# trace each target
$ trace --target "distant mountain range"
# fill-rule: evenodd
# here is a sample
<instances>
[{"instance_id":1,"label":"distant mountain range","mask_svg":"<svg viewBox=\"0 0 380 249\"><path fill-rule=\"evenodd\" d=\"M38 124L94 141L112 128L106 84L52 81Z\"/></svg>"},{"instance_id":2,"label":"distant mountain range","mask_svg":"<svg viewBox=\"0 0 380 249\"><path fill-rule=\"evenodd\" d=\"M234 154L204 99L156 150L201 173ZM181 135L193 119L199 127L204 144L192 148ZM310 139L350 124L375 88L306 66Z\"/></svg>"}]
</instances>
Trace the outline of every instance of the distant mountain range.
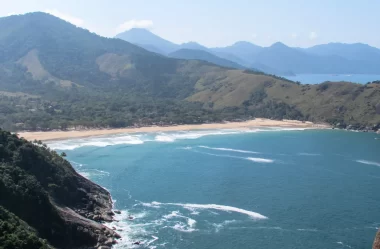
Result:
<instances>
[{"instance_id":1,"label":"distant mountain range","mask_svg":"<svg viewBox=\"0 0 380 249\"><path fill-rule=\"evenodd\" d=\"M380 49L361 43L352 44L336 43L332 43L319 45L308 48L299 48L286 46L285 44L278 42L269 47L263 47L244 41L235 42L232 46L213 48L208 48L195 42L191 42L182 44L176 44L162 38L145 29L132 29L115 36L144 48L147 50L167 56L184 59L195 59L207 61L222 66L231 65L235 68L239 68L256 69L268 73L281 75L300 74L380 74ZM183 49L187 51L178 51Z\"/></svg>"},{"instance_id":2,"label":"distant mountain range","mask_svg":"<svg viewBox=\"0 0 380 249\"><path fill-rule=\"evenodd\" d=\"M205 61L228 68L245 69L245 67L241 65L230 60L224 59L206 51L183 48L169 54L168 56L174 58L182 59L197 60L201 60Z\"/></svg>"}]
</instances>

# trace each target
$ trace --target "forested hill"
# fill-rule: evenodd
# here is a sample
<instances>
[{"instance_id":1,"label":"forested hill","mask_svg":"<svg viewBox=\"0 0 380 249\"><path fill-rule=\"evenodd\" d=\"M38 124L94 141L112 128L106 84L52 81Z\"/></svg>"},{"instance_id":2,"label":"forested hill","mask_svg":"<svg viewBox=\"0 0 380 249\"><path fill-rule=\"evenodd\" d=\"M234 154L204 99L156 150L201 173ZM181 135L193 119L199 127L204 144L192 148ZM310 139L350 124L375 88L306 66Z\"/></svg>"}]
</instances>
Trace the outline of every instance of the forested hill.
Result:
<instances>
[{"instance_id":1,"label":"forested hill","mask_svg":"<svg viewBox=\"0 0 380 249\"><path fill-rule=\"evenodd\" d=\"M0 248L47 248L53 246L59 248L87 248L114 243L114 238L119 237L116 233L97 222L112 220L112 204L110 196L107 191L76 173L69 163L54 151L50 151L45 144L33 144L10 133L0 130Z\"/></svg>"},{"instance_id":2,"label":"forested hill","mask_svg":"<svg viewBox=\"0 0 380 249\"><path fill-rule=\"evenodd\" d=\"M0 126L9 130L34 130L63 129L73 126L100 127L121 127L133 125L216 122L216 121L262 117L278 119L286 118L320 122L325 121L341 125L372 126L380 124L380 85L376 83L361 85L343 82L317 85L300 85L285 79L252 71L224 68L204 61L174 59L153 53L119 39L104 38L45 13L31 13L27 14L0 18Z\"/></svg>"}]
</instances>

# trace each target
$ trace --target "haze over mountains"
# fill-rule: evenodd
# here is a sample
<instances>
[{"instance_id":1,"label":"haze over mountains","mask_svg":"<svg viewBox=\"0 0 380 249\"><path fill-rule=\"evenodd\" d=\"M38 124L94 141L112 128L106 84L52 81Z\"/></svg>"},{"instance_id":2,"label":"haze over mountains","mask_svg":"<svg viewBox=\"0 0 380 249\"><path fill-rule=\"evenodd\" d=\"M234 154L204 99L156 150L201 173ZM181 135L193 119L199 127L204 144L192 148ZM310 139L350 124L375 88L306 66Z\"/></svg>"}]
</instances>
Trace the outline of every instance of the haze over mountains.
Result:
<instances>
[{"instance_id":1,"label":"haze over mountains","mask_svg":"<svg viewBox=\"0 0 380 249\"><path fill-rule=\"evenodd\" d=\"M176 58L205 60L223 66L226 64L226 60L221 64L216 63L215 56L232 62L238 64L242 67L258 70L273 74L284 75L295 73L297 74L380 74L380 50L365 44L358 43L354 44L334 43L319 45L305 49L289 47L282 43L278 42L269 47L263 47L244 41L240 41L230 46L217 48L208 48L195 42L180 44L175 44L160 37L147 30L135 28L117 35L116 37L125 40L142 47L150 51L162 54L167 56L176 55ZM190 50L185 53L174 53L183 48L193 50L193 55ZM195 50L201 50L209 53L207 57L205 53L200 53Z\"/></svg>"}]
</instances>

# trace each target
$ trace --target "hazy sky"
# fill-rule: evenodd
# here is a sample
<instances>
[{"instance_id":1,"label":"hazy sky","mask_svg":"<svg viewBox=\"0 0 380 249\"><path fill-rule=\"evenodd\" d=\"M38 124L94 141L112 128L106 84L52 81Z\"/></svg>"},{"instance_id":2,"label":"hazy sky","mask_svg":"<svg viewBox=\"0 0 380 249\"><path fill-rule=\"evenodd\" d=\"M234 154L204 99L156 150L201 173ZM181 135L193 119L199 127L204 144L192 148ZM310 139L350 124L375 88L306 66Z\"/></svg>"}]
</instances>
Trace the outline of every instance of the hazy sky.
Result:
<instances>
[{"instance_id":1,"label":"hazy sky","mask_svg":"<svg viewBox=\"0 0 380 249\"><path fill-rule=\"evenodd\" d=\"M348 43L363 42L380 48L380 23L379 19L380 7L380 0L232 0L139 0L97 0L0 0L0 16L38 11L48 12L103 36L111 37L122 31L134 27L142 27L147 28L161 37L176 43L195 41L207 46L225 46L241 40L249 41L256 44L266 46L279 41L291 46L307 47L312 45L331 42L343 42Z\"/></svg>"}]
</instances>

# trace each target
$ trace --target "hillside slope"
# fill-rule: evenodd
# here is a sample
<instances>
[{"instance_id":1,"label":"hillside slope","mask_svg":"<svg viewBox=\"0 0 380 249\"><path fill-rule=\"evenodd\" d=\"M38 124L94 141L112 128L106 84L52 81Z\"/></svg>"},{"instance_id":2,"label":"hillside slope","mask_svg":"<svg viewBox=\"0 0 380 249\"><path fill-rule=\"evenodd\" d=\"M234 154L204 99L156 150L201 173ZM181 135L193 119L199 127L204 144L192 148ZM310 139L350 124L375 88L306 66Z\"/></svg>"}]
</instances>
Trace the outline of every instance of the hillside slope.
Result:
<instances>
[{"instance_id":1,"label":"hillside slope","mask_svg":"<svg viewBox=\"0 0 380 249\"><path fill-rule=\"evenodd\" d=\"M47 244L33 236L37 236L45 240L53 246L61 248L74 248L98 246L107 243L107 234L111 238L109 242L113 243L113 238L119 237L116 233L97 222L112 220L112 204L109 192L76 173L69 163L55 152L50 150L45 146L33 144L7 132L0 130L0 192L1 196L0 201L1 220L9 225L18 227L19 232L10 231L4 236L0 236L2 244L11 239L10 234L30 233L30 242L34 245ZM19 240L28 240L27 236Z\"/></svg>"},{"instance_id":2,"label":"hillside slope","mask_svg":"<svg viewBox=\"0 0 380 249\"><path fill-rule=\"evenodd\" d=\"M350 83L345 83L310 86L303 86L282 78L248 70L228 69L204 61L175 59L156 54L119 39L110 39L98 36L45 13L31 13L25 15L0 18L0 42L0 126L13 130L36 130L65 129L69 127L121 127L135 125L216 122L224 120L243 119L254 117L281 118L334 122L338 120L347 124L373 125L379 123L379 84L374 84L363 86ZM281 61L283 54L270 53L272 58ZM278 43L275 48L282 50L283 46Z\"/></svg>"}]
</instances>

